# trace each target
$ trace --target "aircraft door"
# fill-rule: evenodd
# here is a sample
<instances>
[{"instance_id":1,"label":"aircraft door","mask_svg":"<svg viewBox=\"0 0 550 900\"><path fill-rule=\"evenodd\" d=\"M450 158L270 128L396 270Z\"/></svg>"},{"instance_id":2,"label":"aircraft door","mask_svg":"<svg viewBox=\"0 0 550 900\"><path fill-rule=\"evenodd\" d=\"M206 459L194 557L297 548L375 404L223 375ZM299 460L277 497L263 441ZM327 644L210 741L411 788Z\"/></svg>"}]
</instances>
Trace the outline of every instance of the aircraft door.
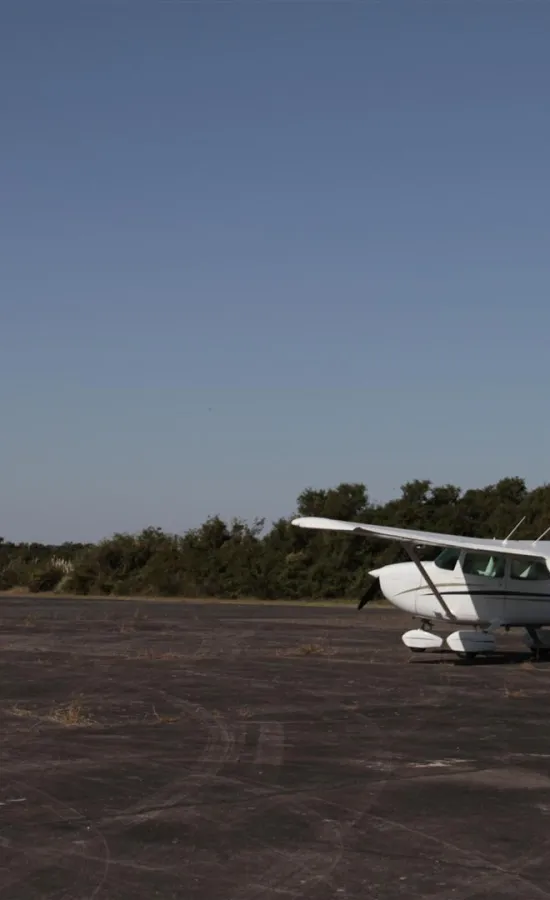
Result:
<instances>
[{"instance_id":1,"label":"aircraft door","mask_svg":"<svg viewBox=\"0 0 550 900\"><path fill-rule=\"evenodd\" d=\"M462 554L460 565L463 584L456 598L456 603L453 612L463 621L481 622L506 621L506 557L488 552L467 551Z\"/></svg>"},{"instance_id":2,"label":"aircraft door","mask_svg":"<svg viewBox=\"0 0 550 900\"><path fill-rule=\"evenodd\" d=\"M507 569L506 590L506 617L510 624L516 623L538 625L545 623L548 619L550 606L550 572L544 560L530 557L510 558Z\"/></svg>"}]
</instances>

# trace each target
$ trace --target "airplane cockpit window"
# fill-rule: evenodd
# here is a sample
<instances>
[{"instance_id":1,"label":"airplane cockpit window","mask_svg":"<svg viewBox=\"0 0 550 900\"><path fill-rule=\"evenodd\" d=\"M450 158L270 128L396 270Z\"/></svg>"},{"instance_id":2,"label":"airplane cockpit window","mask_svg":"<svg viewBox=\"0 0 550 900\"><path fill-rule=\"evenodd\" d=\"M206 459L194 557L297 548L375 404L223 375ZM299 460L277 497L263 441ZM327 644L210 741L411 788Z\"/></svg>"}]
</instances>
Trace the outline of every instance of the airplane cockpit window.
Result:
<instances>
[{"instance_id":1,"label":"airplane cockpit window","mask_svg":"<svg viewBox=\"0 0 550 900\"><path fill-rule=\"evenodd\" d=\"M468 552L465 555L462 565L462 569L465 574L473 575L491 578L503 578L505 571L505 559L488 553Z\"/></svg>"},{"instance_id":2,"label":"airplane cockpit window","mask_svg":"<svg viewBox=\"0 0 550 900\"><path fill-rule=\"evenodd\" d=\"M546 581L550 580L550 572L546 565L542 560L526 558L520 559L511 559L510 577L517 580L540 581Z\"/></svg>"},{"instance_id":3,"label":"airplane cockpit window","mask_svg":"<svg viewBox=\"0 0 550 900\"><path fill-rule=\"evenodd\" d=\"M446 548L435 558L434 563L439 568L451 571L455 569L457 563L460 557L460 550L455 548Z\"/></svg>"}]
</instances>

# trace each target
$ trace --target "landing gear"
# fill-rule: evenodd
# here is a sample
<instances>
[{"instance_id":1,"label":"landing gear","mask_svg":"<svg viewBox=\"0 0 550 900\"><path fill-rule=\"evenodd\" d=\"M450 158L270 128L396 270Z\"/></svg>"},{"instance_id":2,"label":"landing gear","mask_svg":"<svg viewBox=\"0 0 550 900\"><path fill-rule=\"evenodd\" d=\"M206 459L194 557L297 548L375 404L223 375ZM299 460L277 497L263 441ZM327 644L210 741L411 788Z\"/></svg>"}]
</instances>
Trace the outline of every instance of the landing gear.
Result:
<instances>
[{"instance_id":1,"label":"landing gear","mask_svg":"<svg viewBox=\"0 0 550 900\"><path fill-rule=\"evenodd\" d=\"M432 635L433 623L427 619L422 619L421 627L408 632L401 637L406 646L414 653L422 653L429 649L439 649L442 645L442 640L436 635Z\"/></svg>"},{"instance_id":2,"label":"landing gear","mask_svg":"<svg viewBox=\"0 0 550 900\"><path fill-rule=\"evenodd\" d=\"M402 635L402 642L413 652L423 652L428 649L442 651L445 645L450 650L457 654L459 658L472 660L480 653L493 653L497 647L494 635L486 631L468 630L457 630L444 638L432 632L430 627L422 627L407 632Z\"/></svg>"},{"instance_id":3,"label":"landing gear","mask_svg":"<svg viewBox=\"0 0 550 900\"><path fill-rule=\"evenodd\" d=\"M435 650L440 650L443 646L444 641L442 637L430 631L426 628L421 628L408 631L402 635L402 641L412 652L422 652L428 649Z\"/></svg>"},{"instance_id":4,"label":"landing gear","mask_svg":"<svg viewBox=\"0 0 550 900\"><path fill-rule=\"evenodd\" d=\"M524 629L523 641L532 652L533 656L536 660L546 660L550 658L550 631L546 630L541 627L533 626L529 626Z\"/></svg>"},{"instance_id":5,"label":"landing gear","mask_svg":"<svg viewBox=\"0 0 550 900\"><path fill-rule=\"evenodd\" d=\"M446 640L447 646L462 658L469 659L473 659L478 653L491 653L495 651L496 647L496 641L494 635L486 631L458 630L449 635Z\"/></svg>"}]
</instances>

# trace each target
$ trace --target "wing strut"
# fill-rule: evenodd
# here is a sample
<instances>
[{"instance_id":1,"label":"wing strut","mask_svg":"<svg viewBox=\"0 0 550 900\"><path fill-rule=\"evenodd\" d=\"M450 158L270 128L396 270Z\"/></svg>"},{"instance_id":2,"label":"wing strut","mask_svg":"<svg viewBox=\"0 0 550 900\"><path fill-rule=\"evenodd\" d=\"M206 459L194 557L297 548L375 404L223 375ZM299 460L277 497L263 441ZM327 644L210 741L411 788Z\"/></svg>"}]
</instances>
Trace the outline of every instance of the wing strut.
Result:
<instances>
[{"instance_id":1,"label":"wing strut","mask_svg":"<svg viewBox=\"0 0 550 900\"><path fill-rule=\"evenodd\" d=\"M454 621L456 617L451 611L444 599L441 593L430 577L422 563L416 551L414 544L406 542L402 542L403 547L417 567L443 609L446 615L450 620Z\"/></svg>"}]
</instances>

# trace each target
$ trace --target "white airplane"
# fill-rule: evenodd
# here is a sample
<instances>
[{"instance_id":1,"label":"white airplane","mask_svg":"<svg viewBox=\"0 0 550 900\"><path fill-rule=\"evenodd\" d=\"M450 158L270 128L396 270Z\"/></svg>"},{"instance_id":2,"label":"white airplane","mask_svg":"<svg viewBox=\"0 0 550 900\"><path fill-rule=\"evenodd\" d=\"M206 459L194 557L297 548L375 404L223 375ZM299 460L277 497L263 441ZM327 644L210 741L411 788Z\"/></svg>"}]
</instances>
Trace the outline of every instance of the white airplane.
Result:
<instances>
[{"instance_id":1,"label":"white airplane","mask_svg":"<svg viewBox=\"0 0 550 900\"><path fill-rule=\"evenodd\" d=\"M550 527L536 541L510 540L524 518L505 540L475 538L315 517L297 517L291 523L301 528L343 532L397 542L407 551L411 561L384 566L368 573L376 579L359 602L359 610L380 590L390 603L422 621L421 627L407 632L401 638L410 651L440 650L445 646L462 657L473 658L479 653L490 653L496 649L495 632L500 628L523 627L525 644L538 656L550 652L550 632L541 630L546 625L550 625L550 541L541 540L550 532ZM416 549L422 546L442 547L434 561L422 562ZM434 622L448 623L456 629L445 638L433 632Z\"/></svg>"}]
</instances>

